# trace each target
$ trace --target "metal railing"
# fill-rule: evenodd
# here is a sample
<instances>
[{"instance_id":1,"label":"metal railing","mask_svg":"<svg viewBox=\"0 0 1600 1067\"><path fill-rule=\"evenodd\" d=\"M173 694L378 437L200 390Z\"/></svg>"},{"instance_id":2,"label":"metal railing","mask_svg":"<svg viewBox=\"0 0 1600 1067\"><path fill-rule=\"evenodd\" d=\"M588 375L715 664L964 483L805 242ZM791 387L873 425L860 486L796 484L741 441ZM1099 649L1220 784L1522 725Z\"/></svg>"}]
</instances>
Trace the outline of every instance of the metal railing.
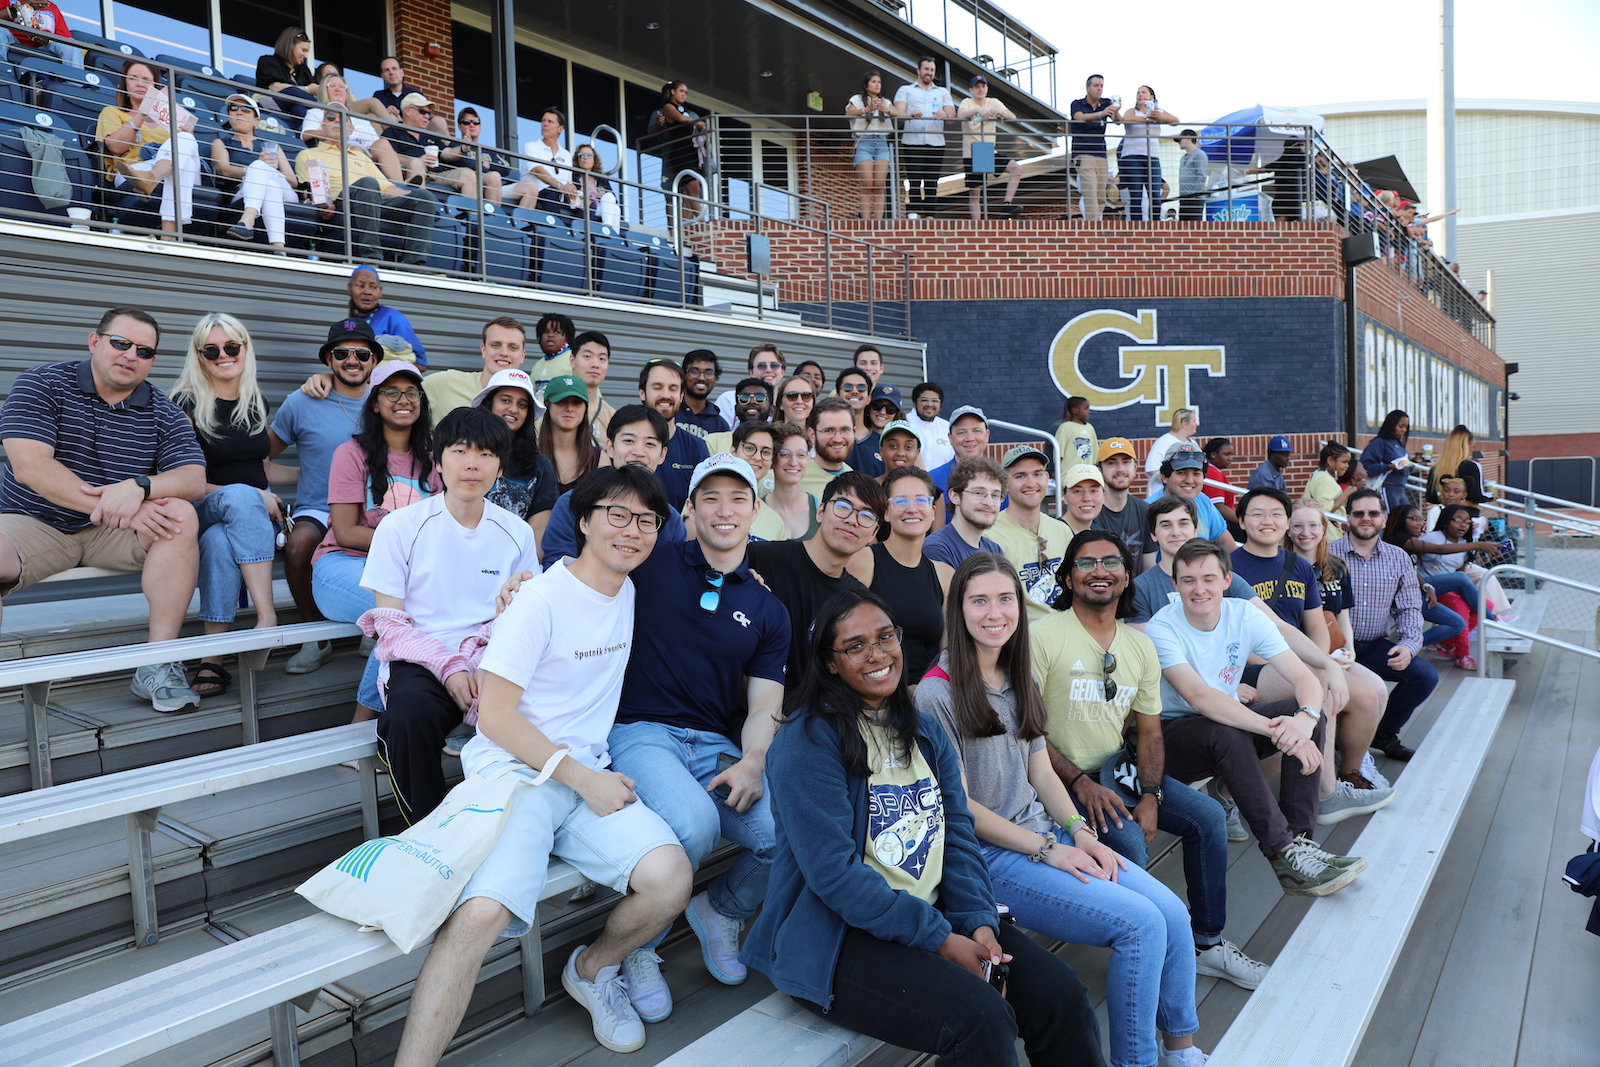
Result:
<instances>
[{"instance_id":1,"label":"metal railing","mask_svg":"<svg viewBox=\"0 0 1600 1067\"><path fill-rule=\"evenodd\" d=\"M1480 621L1477 656L1479 678L1489 677L1488 634L1490 630L1579 654L1592 659L1600 660L1600 651L1571 643L1485 617ZM1600 586L1580 582L1557 575L1514 564L1504 563L1490 568L1480 577L1478 585L1479 602L1484 603L1488 583L1502 573L1516 573L1523 576L1525 584L1549 583L1600 596Z\"/></svg>"},{"instance_id":2,"label":"metal railing","mask_svg":"<svg viewBox=\"0 0 1600 1067\"><path fill-rule=\"evenodd\" d=\"M986 422L993 427L998 427L1029 435L1035 435L1043 441L1053 461L1049 468L1061 474L1066 473L1061 461L1061 449L1058 441L1053 433L1036 427L1011 422L997 418L986 418ZM1058 486L1054 501L1055 517L1061 518L1064 511L1064 490Z\"/></svg>"}]
</instances>

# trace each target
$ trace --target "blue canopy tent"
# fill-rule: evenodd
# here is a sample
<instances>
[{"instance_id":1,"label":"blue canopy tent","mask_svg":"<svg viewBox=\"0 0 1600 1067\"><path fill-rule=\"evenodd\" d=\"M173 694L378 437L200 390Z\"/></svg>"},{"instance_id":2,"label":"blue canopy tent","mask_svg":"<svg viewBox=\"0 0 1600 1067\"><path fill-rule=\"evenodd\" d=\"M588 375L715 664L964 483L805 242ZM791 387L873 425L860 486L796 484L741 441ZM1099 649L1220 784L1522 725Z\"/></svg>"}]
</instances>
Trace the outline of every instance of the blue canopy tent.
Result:
<instances>
[{"instance_id":1,"label":"blue canopy tent","mask_svg":"<svg viewBox=\"0 0 1600 1067\"><path fill-rule=\"evenodd\" d=\"M1291 107L1256 105L1222 117L1201 131L1201 148L1212 162L1245 167L1259 156L1259 165L1266 165L1278 159L1286 141L1305 138L1305 126L1320 134L1324 118L1311 112Z\"/></svg>"}]
</instances>

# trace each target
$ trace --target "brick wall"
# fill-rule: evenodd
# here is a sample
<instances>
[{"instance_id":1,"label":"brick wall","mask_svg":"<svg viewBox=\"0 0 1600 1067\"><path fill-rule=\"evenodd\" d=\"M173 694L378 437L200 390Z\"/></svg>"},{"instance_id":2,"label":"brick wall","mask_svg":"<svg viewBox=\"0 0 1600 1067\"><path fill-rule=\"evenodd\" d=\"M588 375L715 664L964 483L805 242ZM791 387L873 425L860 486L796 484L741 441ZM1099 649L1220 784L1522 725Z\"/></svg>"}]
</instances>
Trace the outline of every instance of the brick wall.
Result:
<instances>
[{"instance_id":1,"label":"brick wall","mask_svg":"<svg viewBox=\"0 0 1600 1067\"><path fill-rule=\"evenodd\" d=\"M1518 429L1517 405L1514 400L1511 407L1512 415L1512 436L1510 442L1511 458L1522 460L1545 457L1589 456L1600 457L1600 432L1581 434L1527 434ZM1534 425L1526 419L1522 419L1523 424Z\"/></svg>"},{"instance_id":2,"label":"brick wall","mask_svg":"<svg viewBox=\"0 0 1600 1067\"><path fill-rule=\"evenodd\" d=\"M393 6L393 21L395 54L400 61L408 84L420 90L444 113L453 111L454 92L451 6L448 0L405 0ZM442 50L438 57L427 56L427 47L437 45ZM451 113L446 121L454 120Z\"/></svg>"}]
</instances>

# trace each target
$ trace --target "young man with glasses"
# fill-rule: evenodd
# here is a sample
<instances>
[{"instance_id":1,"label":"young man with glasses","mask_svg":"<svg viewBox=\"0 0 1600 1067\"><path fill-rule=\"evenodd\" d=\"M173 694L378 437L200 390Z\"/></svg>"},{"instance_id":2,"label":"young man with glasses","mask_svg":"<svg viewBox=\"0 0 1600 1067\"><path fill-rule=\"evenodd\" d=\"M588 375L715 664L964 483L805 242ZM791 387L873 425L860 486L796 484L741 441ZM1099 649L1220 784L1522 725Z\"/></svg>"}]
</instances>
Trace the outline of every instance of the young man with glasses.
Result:
<instances>
[{"instance_id":1,"label":"young man with glasses","mask_svg":"<svg viewBox=\"0 0 1600 1067\"><path fill-rule=\"evenodd\" d=\"M859 472L847 472L826 483L817 514L819 529L809 540L751 543L747 549L750 565L788 611L792 631L787 654L788 671L797 678L808 660L810 629L821 607L840 590L865 588L845 568L852 556L874 543L886 509L885 493L875 480Z\"/></svg>"},{"instance_id":2,"label":"young man with glasses","mask_svg":"<svg viewBox=\"0 0 1600 1067\"><path fill-rule=\"evenodd\" d=\"M670 825L697 869L723 837L743 848L731 865L689 902L685 915L700 941L705 967L720 984L737 985L746 980L746 967L737 959L743 923L755 915L763 900L776 836L764 779L765 755L780 718L791 629L787 610L752 574L747 552L752 524L762 511L756 472L740 456L719 452L694 470L687 504L698 538L681 544L659 544L630 577L644 611L638 612L616 722L608 736L613 769L633 780L636 796ZM664 932L628 955L622 966L630 1000L644 1022L657 1022L672 1013L672 995L661 975L656 951Z\"/></svg>"},{"instance_id":3,"label":"young man with glasses","mask_svg":"<svg viewBox=\"0 0 1600 1067\"><path fill-rule=\"evenodd\" d=\"M1104 843L1141 868L1148 864L1148 848L1158 829L1181 837L1198 974L1226 979L1246 989L1256 989L1268 969L1222 938L1226 917L1227 828L1222 809L1215 800L1166 775L1160 716L1160 668L1156 649L1147 637L1123 621L1130 609L1132 554L1112 533L1087 530L1072 537L1057 577L1061 590L1053 612L1029 627L1032 660L1048 714L1048 750L1052 767ZM1131 759L1124 743L1132 734Z\"/></svg>"},{"instance_id":4,"label":"young man with glasses","mask_svg":"<svg viewBox=\"0 0 1600 1067\"><path fill-rule=\"evenodd\" d=\"M562 987L591 1014L595 1038L613 1052L631 1052L645 1045L644 1025L629 1002L621 964L630 953L659 934L687 904L692 886L691 866L671 827L641 802L629 777L611 769L608 736L614 723L634 635L636 592L629 576L650 556L669 510L657 480L646 470L627 465L593 471L573 492L578 556L530 579L496 620L478 669L479 731L461 754L464 774L493 778L512 775L523 788L517 789L495 847L462 889L455 909L434 940L415 986L395 1063L407 1067L436 1064L459 1025L486 952L501 936L519 937L533 927L551 856L562 858L596 882L623 894L594 943L575 947L562 970Z\"/></svg>"},{"instance_id":5,"label":"young man with glasses","mask_svg":"<svg viewBox=\"0 0 1600 1067\"><path fill-rule=\"evenodd\" d=\"M747 358L747 374L766 383L771 391L775 391L784 376L787 364L784 355L776 345L770 342L761 342L751 349ZM736 400L735 391L728 391L719 396L716 403L717 411L730 426L736 426L740 420L734 412ZM775 403L775 399L769 396L769 402Z\"/></svg>"},{"instance_id":6,"label":"young man with glasses","mask_svg":"<svg viewBox=\"0 0 1600 1067\"><path fill-rule=\"evenodd\" d=\"M987 533L1017 570L1025 589L1030 625L1049 617L1059 589L1057 574L1075 530L1042 510L1049 483L1048 457L1039 449L1020 444L1007 452L1002 463L1006 473L1010 504L998 516ZM1085 478L1092 467L1078 466L1069 471L1069 477Z\"/></svg>"},{"instance_id":7,"label":"young man with glasses","mask_svg":"<svg viewBox=\"0 0 1600 1067\"><path fill-rule=\"evenodd\" d=\"M1004 556L1001 546L985 534L996 524L1004 498L1006 476L1000 465L983 455L961 460L950 477L946 497L954 510L951 522L928 536L922 553L934 563L943 581L947 583L957 567L970 555L983 550Z\"/></svg>"},{"instance_id":8,"label":"young man with glasses","mask_svg":"<svg viewBox=\"0 0 1600 1067\"><path fill-rule=\"evenodd\" d=\"M683 369L668 360L655 359L648 362L640 372L638 386L640 401L658 412L667 423L667 454L657 472L668 495L669 504L676 510L681 511L687 499L689 482L696 466L710 455L702 431L694 425L679 426L677 416L682 406L685 379Z\"/></svg>"},{"instance_id":9,"label":"young man with glasses","mask_svg":"<svg viewBox=\"0 0 1600 1067\"><path fill-rule=\"evenodd\" d=\"M801 489L810 495L820 497L827 484L833 479L852 470L847 461L855 445L854 413L849 403L837 397L829 397L816 402L806 422L812 455L806 474L801 483Z\"/></svg>"},{"instance_id":10,"label":"young man with glasses","mask_svg":"<svg viewBox=\"0 0 1600 1067\"><path fill-rule=\"evenodd\" d=\"M703 431L703 435L730 431L732 427L718 412L709 398L720 375L720 364L714 351L707 349L697 349L686 354L680 364L685 380L682 404L677 413L677 421L683 425L692 425Z\"/></svg>"},{"instance_id":11,"label":"young man with glasses","mask_svg":"<svg viewBox=\"0 0 1600 1067\"><path fill-rule=\"evenodd\" d=\"M204 496L206 462L188 418L166 395L147 383L161 338L158 324L146 311L128 307L108 309L88 337L89 359L40 364L19 374L0 410L0 433L7 459L0 491L0 596L74 567L87 566L142 573L142 587L149 606L149 640L176 640L197 584L199 523L193 504ZM197 709L200 698L189 686L181 661L139 667L131 691L161 713Z\"/></svg>"}]
</instances>

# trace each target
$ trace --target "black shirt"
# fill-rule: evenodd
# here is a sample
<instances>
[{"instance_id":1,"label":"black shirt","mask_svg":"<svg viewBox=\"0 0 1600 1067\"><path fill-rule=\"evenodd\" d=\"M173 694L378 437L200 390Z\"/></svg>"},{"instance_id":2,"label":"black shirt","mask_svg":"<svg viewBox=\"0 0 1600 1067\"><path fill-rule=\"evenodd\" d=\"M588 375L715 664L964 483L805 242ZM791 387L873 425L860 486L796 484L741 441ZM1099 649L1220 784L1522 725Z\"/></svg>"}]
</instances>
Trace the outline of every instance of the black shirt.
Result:
<instances>
[{"instance_id":1,"label":"black shirt","mask_svg":"<svg viewBox=\"0 0 1600 1067\"><path fill-rule=\"evenodd\" d=\"M1335 566L1330 566L1326 572L1318 575L1318 583L1320 588L1323 608L1336 615L1345 610L1354 609L1354 592L1347 573L1342 568L1338 568L1338 576L1331 578L1327 576L1335 570Z\"/></svg>"},{"instance_id":2,"label":"black shirt","mask_svg":"<svg viewBox=\"0 0 1600 1067\"><path fill-rule=\"evenodd\" d=\"M896 623L904 629L903 654L905 677L908 684L916 684L938 656L943 633L943 592L933 562L924 557L915 568L906 568L893 558L885 544L879 543L871 546L874 568L871 590L881 596L890 608Z\"/></svg>"},{"instance_id":3,"label":"black shirt","mask_svg":"<svg viewBox=\"0 0 1600 1067\"><path fill-rule=\"evenodd\" d=\"M285 62L273 52L259 57L254 81L258 88L266 89L274 83L284 83L304 88L313 84L314 78L309 66L304 61L291 69Z\"/></svg>"},{"instance_id":4,"label":"black shirt","mask_svg":"<svg viewBox=\"0 0 1600 1067\"><path fill-rule=\"evenodd\" d=\"M1133 555L1136 575L1142 566L1142 555L1154 548L1145 548L1148 506L1147 502L1130 493L1123 511L1113 512L1107 506L1103 508L1092 524L1092 528L1116 534Z\"/></svg>"},{"instance_id":5,"label":"black shirt","mask_svg":"<svg viewBox=\"0 0 1600 1067\"><path fill-rule=\"evenodd\" d=\"M262 429L257 435L231 423L239 401L219 399L214 402L214 416L217 428L215 437L208 437L196 430L196 437L206 461L206 481L213 485L246 484L262 489L268 488L264 464L271 450L265 420ZM194 404L189 396L180 396L174 402L193 420Z\"/></svg>"},{"instance_id":6,"label":"black shirt","mask_svg":"<svg viewBox=\"0 0 1600 1067\"><path fill-rule=\"evenodd\" d=\"M388 127L385 136L398 155L409 157L421 157L428 146L446 147L445 143L431 133L405 126Z\"/></svg>"},{"instance_id":7,"label":"black shirt","mask_svg":"<svg viewBox=\"0 0 1600 1067\"><path fill-rule=\"evenodd\" d=\"M792 631L787 664L789 685L796 685L804 671L808 656L811 630L817 614L825 603L839 592L851 589L863 589L861 583L847 572L835 579L824 575L809 558L804 542L794 541L750 542L746 553L750 567L759 573L768 588L788 610Z\"/></svg>"},{"instance_id":8,"label":"black shirt","mask_svg":"<svg viewBox=\"0 0 1600 1067\"><path fill-rule=\"evenodd\" d=\"M386 108L392 108L398 113L401 109L400 103L406 95L420 91L403 83L398 92L392 92L385 86L374 92L373 97Z\"/></svg>"}]
</instances>

